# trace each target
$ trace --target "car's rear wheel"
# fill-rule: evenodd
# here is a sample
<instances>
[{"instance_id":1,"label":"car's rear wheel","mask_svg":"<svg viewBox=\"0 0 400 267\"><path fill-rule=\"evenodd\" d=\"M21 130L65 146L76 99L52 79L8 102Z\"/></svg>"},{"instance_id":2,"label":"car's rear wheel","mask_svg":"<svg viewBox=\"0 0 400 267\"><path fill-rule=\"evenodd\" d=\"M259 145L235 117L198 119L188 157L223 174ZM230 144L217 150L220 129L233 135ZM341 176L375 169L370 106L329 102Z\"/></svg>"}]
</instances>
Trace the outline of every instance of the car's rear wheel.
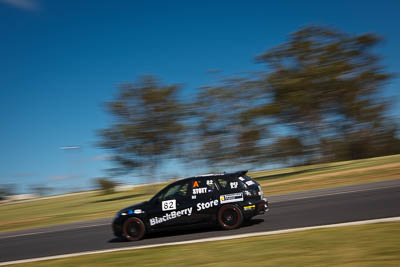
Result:
<instances>
[{"instance_id":1,"label":"car's rear wheel","mask_svg":"<svg viewBox=\"0 0 400 267\"><path fill-rule=\"evenodd\" d=\"M218 222L220 226L224 229L229 230L237 228L243 223L243 215L241 211L237 206L233 205L226 205L221 207L218 213Z\"/></svg>"},{"instance_id":2,"label":"car's rear wheel","mask_svg":"<svg viewBox=\"0 0 400 267\"><path fill-rule=\"evenodd\" d=\"M143 221L138 218L134 217L131 217L126 220L123 225L123 233L125 238L131 241L136 241L142 239L145 234L146 230Z\"/></svg>"}]
</instances>

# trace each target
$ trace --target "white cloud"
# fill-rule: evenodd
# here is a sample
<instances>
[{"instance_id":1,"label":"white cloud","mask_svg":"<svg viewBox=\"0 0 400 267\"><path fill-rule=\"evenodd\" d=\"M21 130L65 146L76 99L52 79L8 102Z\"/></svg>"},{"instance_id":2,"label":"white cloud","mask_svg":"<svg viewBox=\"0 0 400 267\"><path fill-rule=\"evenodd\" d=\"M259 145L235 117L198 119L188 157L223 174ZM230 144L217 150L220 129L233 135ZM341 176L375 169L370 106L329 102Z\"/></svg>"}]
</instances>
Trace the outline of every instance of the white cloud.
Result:
<instances>
[{"instance_id":1,"label":"white cloud","mask_svg":"<svg viewBox=\"0 0 400 267\"><path fill-rule=\"evenodd\" d=\"M22 9L30 11L36 11L40 10L40 7L37 1L35 0L0 0L2 2L9 5Z\"/></svg>"}]
</instances>

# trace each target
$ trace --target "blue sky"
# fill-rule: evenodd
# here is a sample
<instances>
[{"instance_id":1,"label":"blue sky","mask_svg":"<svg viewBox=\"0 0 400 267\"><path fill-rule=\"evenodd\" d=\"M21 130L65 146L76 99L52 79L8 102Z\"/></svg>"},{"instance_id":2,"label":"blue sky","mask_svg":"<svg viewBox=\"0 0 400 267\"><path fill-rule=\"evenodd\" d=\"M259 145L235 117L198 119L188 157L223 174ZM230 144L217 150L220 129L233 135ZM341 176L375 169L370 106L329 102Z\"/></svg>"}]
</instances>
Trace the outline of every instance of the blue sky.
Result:
<instances>
[{"instance_id":1,"label":"blue sky","mask_svg":"<svg viewBox=\"0 0 400 267\"><path fill-rule=\"evenodd\" d=\"M111 166L104 151L96 147L96 130L107 127L112 119L105 114L103 103L113 98L119 84L136 79L139 75L152 73L160 77L167 83L183 83L187 95L193 94L196 88L211 81L213 77L206 71L218 69L225 74L254 70L261 67L254 64L254 57L268 49L285 41L289 33L309 24L319 24L331 26L345 32L358 34L372 31L386 39L376 50L382 57L387 71L399 74L400 60L400 43L399 26L400 1L176 1L102 1L0 0L0 148L0 184L17 184L18 192L27 192L31 185L40 184L57 188L56 193L91 188L91 178L105 175L104 170ZM390 111L395 115L400 115L399 78L395 78L384 90L384 94L394 100L395 104ZM198 174L183 170L176 170L171 164L171 172L186 175ZM120 180L131 183L144 182L132 176ZM60 150L61 146L80 146L80 150Z\"/></svg>"}]
</instances>

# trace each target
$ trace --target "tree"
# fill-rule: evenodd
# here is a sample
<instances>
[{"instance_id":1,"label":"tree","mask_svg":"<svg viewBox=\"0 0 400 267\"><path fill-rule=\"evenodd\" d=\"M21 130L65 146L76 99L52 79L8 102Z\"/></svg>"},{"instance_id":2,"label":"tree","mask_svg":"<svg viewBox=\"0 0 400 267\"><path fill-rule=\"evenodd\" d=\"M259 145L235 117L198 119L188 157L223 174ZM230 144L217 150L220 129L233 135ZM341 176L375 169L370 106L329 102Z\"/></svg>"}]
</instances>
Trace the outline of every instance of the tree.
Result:
<instances>
[{"instance_id":1,"label":"tree","mask_svg":"<svg viewBox=\"0 0 400 267\"><path fill-rule=\"evenodd\" d=\"M257 57L257 62L268 67L258 72L225 79L199 89L197 100L183 101L179 97L180 87L176 85L164 85L151 76L144 77L135 83L123 85L116 99L108 104L108 110L115 119L114 124L101 132L102 141L101 146L111 151L117 164L116 173L125 173L138 169L146 171L153 177L160 163L167 158L179 157L187 162L201 161L207 167L215 168L226 165L232 166L259 165L269 162L293 165L341 160L348 160L399 153L398 123L391 120L387 112L390 102L382 97L382 88L390 79L392 75L385 72L380 60L373 49L381 41L375 34L350 35L324 27L309 26L291 34L289 41L271 49Z\"/></svg>"},{"instance_id":2,"label":"tree","mask_svg":"<svg viewBox=\"0 0 400 267\"><path fill-rule=\"evenodd\" d=\"M95 178L95 183L98 188L104 191L104 193L109 194L114 192L114 189L117 185L117 183L113 181L106 178L97 178L96 180Z\"/></svg>"},{"instance_id":3,"label":"tree","mask_svg":"<svg viewBox=\"0 0 400 267\"><path fill-rule=\"evenodd\" d=\"M114 173L119 174L127 173L139 169L146 171L152 178L160 161L167 155L173 157L177 152L180 142L179 136L183 133L184 129L183 124L181 121L183 115L182 110L182 106L178 99L180 87L176 85L163 85L158 80L151 76L147 76L140 79L135 83L122 85L116 100L112 101L107 104L108 110L115 120L114 124L109 128L102 130L100 134L102 138L101 146L106 149L110 150L113 155L113 160L117 163L117 167L113 169Z\"/></svg>"},{"instance_id":4,"label":"tree","mask_svg":"<svg viewBox=\"0 0 400 267\"><path fill-rule=\"evenodd\" d=\"M270 49L265 53L257 57L258 62L267 64L269 68L265 72L260 79L269 88L264 92L262 97L269 100L263 106L254 108L247 112L258 118L270 118L289 135L295 136L308 153L308 161L313 161L320 158L327 160L337 157L337 153L328 148L327 143L340 145L342 152L341 159L355 159L375 154L365 152L372 149L374 136L392 135L385 142L395 138L395 132L386 127L388 101L382 98L382 88L392 75L384 72L378 56L374 54L372 49L379 43L380 39L373 34L349 35L324 27L310 26L291 34L289 41L277 47Z\"/></svg>"},{"instance_id":5,"label":"tree","mask_svg":"<svg viewBox=\"0 0 400 267\"><path fill-rule=\"evenodd\" d=\"M49 193L55 189L52 188L44 185L36 184L37 185L32 185L30 189L35 194L41 196L49 194Z\"/></svg>"},{"instance_id":6,"label":"tree","mask_svg":"<svg viewBox=\"0 0 400 267\"><path fill-rule=\"evenodd\" d=\"M206 161L208 166L217 166L230 165L234 163L241 165L258 163L259 164L265 160L265 156L263 148L266 145L261 142L268 136L268 122L261 120L255 120L245 114L250 107L255 107L259 101L258 96L258 92L260 85L258 81L254 81L246 77L235 77L233 78L224 79L217 84L200 88L199 96L196 107L197 121L197 128L198 138L196 143L199 144L199 152L195 154L198 159L202 159Z\"/></svg>"},{"instance_id":7,"label":"tree","mask_svg":"<svg viewBox=\"0 0 400 267\"><path fill-rule=\"evenodd\" d=\"M15 184L8 184L4 185L0 185L0 200L1 200L10 195L11 195L15 194L15 190L16 188Z\"/></svg>"}]
</instances>

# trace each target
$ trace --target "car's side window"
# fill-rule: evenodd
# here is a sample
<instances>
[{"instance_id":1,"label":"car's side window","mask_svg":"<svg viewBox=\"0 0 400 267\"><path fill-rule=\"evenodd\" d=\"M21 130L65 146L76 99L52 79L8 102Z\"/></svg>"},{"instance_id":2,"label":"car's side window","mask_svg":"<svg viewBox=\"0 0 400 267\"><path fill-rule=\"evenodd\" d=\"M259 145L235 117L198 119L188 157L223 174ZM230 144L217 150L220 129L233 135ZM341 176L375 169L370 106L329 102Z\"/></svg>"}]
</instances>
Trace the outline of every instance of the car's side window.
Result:
<instances>
[{"instance_id":1,"label":"car's side window","mask_svg":"<svg viewBox=\"0 0 400 267\"><path fill-rule=\"evenodd\" d=\"M186 183L182 185L179 189L177 193L179 195L183 197L187 197L188 195L188 191L189 183Z\"/></svg>"},{"instance_id":2,"label":"car's side window","mask_svg":"<svg viewBox=\"0 0 400 267\"><path fill-rule=\"evenodd\" d=\"M216 185L215 184L214 179L206 179L205 181L207 186L209 190L214 190L216 189Z\"/></svg>"},{"instance_id":3,"label":"car's side window","mask_svg":"<svg viewBox=\"0 0 400 267\"><path fill-rule=\"evenodd\" d=\"M223 190L231 190L244 189L245 187L245 186L242 181L235 179L218 178L217 180L219 185L220 185Z\"/></svg>"},{"instance_id":4,"label":"car's side window","mask_svg":"<svg viewBox=\"0 0 400 267\"><path fill-rule=\"evenodd\" d=\"M219 178L217 179L219 184L221 187L222 188L224 189L227 188L228 184L228 181L227 180L222 178Z\"/></svg>"},{"instance_id":5,"label":"car's side window","mask_svg":"<svg viewBox=\"0 0 400 267\"><path fill-rule=\"evenodd\" d=\"M167 189L165 193L160 196L159 200L163 201L164 200L174 199L175 198L182 199L188 196L188 188L189 184L188 183L184 183L182 184L177 184Z\"/></svg>"}]
</instances>

